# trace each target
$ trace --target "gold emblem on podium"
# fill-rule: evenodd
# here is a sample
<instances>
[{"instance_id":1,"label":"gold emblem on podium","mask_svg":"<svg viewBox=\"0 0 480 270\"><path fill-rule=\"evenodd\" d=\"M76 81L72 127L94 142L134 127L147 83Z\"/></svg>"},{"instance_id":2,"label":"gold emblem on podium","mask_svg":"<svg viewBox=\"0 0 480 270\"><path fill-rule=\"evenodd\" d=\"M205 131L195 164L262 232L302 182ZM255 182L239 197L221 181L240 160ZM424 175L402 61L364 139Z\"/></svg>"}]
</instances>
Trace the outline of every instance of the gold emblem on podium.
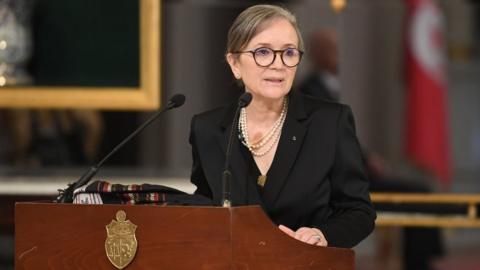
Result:
<instances>
[{"instance_id":1,"label":"gold emblem on podium","mask_svg":"<svg viewBox=\"0 0 480 270\"><path fill-rule=\"evenodd\" d=\"M126 214L122 209L116 213L116 221L112 220L110 224L106 226L107 234L107 238L105 242L105 248L106 254L111 263L118 269L122 269L126 267L134 258L137 250L137 241L135 235L135 233L137 226L130 221L126 219Z\"/></svg>"}]
</instances>

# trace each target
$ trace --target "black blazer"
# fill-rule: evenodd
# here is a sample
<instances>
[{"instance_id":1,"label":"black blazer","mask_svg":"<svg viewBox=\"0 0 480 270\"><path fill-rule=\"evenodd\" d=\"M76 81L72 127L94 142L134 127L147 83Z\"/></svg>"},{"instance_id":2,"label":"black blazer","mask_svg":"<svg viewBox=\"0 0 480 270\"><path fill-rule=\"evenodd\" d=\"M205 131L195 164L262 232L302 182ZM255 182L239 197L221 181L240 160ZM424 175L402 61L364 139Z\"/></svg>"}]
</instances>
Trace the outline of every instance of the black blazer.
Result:
<instances>
[{"instance_id":1,"label":"black blazer","mask_svg":"<svg viewBox=\"0 0 480 270\"><path fill-rule=\"evenodd\" d=\"M376 215L369 198L369 186L359 145L355 133L353 116L348 106L312 98L296 93L291 93L288 112L272 165L261 198L254 181L249 180L247 165L242 155L239 140L235 140L231 152L232 192L231 196L233 205L261 205L275 224L282 224L295 230L303 226L319 228L324 234L330 246L343 247L353 247L372 232ZM193 154L193 163L191 182L197 186L196 192L211 198L219 206L222 193L222 175L228 138L232 125L235 105L209 111L192 117L190 140Z\"/></svg>"}]
</instances>

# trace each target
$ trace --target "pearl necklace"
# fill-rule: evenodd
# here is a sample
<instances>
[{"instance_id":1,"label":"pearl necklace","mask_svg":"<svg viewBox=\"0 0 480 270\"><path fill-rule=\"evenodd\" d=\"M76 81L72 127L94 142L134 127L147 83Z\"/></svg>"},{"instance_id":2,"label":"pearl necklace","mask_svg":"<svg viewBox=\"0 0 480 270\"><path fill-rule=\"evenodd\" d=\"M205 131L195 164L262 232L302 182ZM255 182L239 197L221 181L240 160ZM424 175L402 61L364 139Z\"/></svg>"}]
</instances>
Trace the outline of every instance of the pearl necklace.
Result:
<instances>
[{"instance_id":1,"label":"pearl necklace","mask_svg":"<svg viewBox=\"0 0 480 270\"><path fill-rule=\"evenodd\" d=\"M283 107L279 119L275 122L270 131L263 135L258 141L254 143L250 143L248 134L247 123L247 117L245 108L241 109L239 122L238 124L238 128L240 132L240 138L242 142L249 150L253 156L260 157L265 155L271 151L278 141L280 137L282 128L286 118L288 107L288 100L285 96L283 103ZM259 150L266 145L269 144L267 148L262 152Z\"/></svg>"}]
</instances>

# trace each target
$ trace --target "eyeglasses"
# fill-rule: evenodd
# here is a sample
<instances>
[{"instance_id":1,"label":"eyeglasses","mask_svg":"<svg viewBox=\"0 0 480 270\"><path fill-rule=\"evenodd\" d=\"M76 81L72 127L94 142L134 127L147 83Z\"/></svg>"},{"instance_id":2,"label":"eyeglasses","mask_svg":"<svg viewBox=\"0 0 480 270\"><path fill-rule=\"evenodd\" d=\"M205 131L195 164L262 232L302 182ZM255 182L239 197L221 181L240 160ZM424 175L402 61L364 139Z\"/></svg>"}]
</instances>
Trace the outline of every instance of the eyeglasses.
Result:
<instances>
[{"instance_id":1,"label":"eyeglasses","mask_svg":"<svg viewBox=\"0 0 480 270\"><path fill-rule=\"evenodd\" d=\"M261 47L254 50L249 51L245 51L235 52L233 53L252 53L254 60L258 66L267 67L274 63L277 53L280 53L281 60L285 66L289 67L293 67L297 66L300 62L303 54L303 52L297 49L293 48L288 48L281 50L274 50L270 48L265 47Z\"/></svg>"}]
</instances>

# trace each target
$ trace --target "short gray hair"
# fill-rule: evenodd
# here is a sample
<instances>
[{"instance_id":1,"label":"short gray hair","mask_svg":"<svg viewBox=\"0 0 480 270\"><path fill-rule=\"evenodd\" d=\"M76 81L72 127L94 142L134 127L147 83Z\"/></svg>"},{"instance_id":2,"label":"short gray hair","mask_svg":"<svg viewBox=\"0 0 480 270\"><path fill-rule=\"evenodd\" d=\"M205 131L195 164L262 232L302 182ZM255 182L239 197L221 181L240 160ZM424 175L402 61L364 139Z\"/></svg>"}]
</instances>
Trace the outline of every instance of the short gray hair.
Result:
<instances>
[{"instance_id":1,"label":"short gray hair","mask_svg":"<svg viewBox=\"0 0 480 270\"><path fill-rule=\"evenodd\" d=\"M265 22L277 18L281 18L285 19L291 23L297 33L299 50L304 51L304 43L294 14L285 8L274 5L268 5L256 5L248 8L238 15L230 28L228 33L226 54L241 51L257 33L259 26Z\"/></svg>"}]
</instances>

